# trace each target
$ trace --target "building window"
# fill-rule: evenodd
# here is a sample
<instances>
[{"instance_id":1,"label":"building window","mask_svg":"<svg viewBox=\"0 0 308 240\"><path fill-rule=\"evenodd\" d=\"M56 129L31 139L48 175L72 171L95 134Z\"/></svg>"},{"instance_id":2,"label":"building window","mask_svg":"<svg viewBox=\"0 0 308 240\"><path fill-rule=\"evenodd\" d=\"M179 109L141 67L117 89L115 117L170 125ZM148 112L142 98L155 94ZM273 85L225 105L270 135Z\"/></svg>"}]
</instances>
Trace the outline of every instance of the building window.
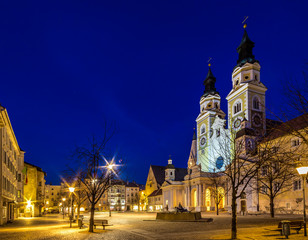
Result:
<instances>
[{"instance_id":1,"label":"building window","mask_svg":"<svg viewBox=\"0 0 308 240\"><path fill-rule=\"evenodd\" d=\"M18 174L18 182L21 182L21 174Z\"/></svg>"},{"instance_id":2,"label":"building window","mask_svg":"<svg viewBox=\"0 0 308 240\"><path fill-rule=\"evenodd\" d=\"M171 177L172 176L172 172L170 172Z\"/></svg>"},{"instance_id":3,"label":"building window","mask_svg":"<svg viewBox=\"0 0 308 240\"><path fill-rule=\"evenodd\" d=\"M204 123L201 127L201 134L204 134L205 132L205 127Z\"/></svg>"},{"instance_id":4,"label":"building window","mask_svg":"<svg viewBox=\"0 0 308 240\"><path fill-rule=\"evenodd\" d=\"M253 108L257 110L261 109L260 108L260 105L258 97L254 97L253 100Z\"/></svg>"},{"instance_id":5,"label":"building window","mask_svg":"<svg viewBox=\"0 0 308 240\"><path fill-rule=\"evenodd\" d=\"M241 112L242 108L241 107L241 101L240 103L239 101L235 103L233 107L234 109L234 114L236 114L240 112Z\"/></svg>"},{"instance_id":6,"label":"building window","mask_svg":"<svg viewBox=\"0 0 308 240\"><path fill-rule=\"evenodd\" d=\"M294 181L293 186L294 191L299 190L301 190L301 180L296 180L298 181Z\"/></svg>"},{"instance_id":7,"label":"building window","mask_svg":"<svg viewBox=\"0 0 308 240\"><path fill-rule=\"evenodd\" d=\"M300 145L300 141L298 137L297 139L295 139L291 140L291 145L292 147L299 146Z\"/></svg>"}]
</instances>

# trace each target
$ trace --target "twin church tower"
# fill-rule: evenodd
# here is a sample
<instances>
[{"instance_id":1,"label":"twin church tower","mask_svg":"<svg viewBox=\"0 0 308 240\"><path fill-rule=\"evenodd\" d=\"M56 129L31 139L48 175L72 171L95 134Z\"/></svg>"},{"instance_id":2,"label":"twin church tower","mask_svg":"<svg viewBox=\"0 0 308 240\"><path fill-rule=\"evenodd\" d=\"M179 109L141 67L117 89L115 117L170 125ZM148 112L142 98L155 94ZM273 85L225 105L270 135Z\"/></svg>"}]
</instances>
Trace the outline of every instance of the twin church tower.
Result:
<instances>
[{"instance_id":1,"label":"twin church tower","mask_svg":"<svg viewBox=\"0 0 308 240\"><path fill-rule=\"evenodd\" d=\"M197 126L195 141L196 145L197 158L195 163L191 157L187 164L190 169L195 165L200 165L202 171L208 172L214 169L220 170L223 166L225 154L218 152L223 151L222 147L223 139L230 137L230 133L240 130L243 121L245 121L245 126L254 129L255 135L260 135L264 133L266 125L265 118L265 93L267 89L261 81L260 74L260 65L253 54L254 43L249 38L245 28L244 33L241 43L237 49L238 55L237 63L232 72L232 89L226 98L228 102L228 125L225 120L226 114L221 109L221 97L215 86L216 79L212 72L210 64L207 76L204 81L205 90L200 100L200 112L196 120ZM214 168L210 162L215 163Z\"/></svg>"}]
</instances>

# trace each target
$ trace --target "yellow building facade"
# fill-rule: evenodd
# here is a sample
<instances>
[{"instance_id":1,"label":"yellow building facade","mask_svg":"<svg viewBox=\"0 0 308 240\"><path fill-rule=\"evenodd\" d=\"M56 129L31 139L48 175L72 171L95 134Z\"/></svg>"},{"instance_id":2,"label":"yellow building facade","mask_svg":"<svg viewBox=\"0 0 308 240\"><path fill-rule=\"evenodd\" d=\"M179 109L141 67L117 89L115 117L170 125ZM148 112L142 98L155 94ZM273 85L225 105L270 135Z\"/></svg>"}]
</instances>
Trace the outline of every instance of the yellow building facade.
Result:
<instances>
[{"instance_id":1,"label":"yellow building facade","mask_svg":"<svg viewBox=\"0 0 308 240\"><path fill-rule=\"evenodd\" d=\"M6 109L2 106L0 106L0 165L1 169L0 174L0 182L1 180L0 189L0 225L13 221L17 217L19 216L20 207L23 203L23 188L22 173L24 162L24 154L25 152L21 150L19 146L14 132Z\"/></svg>"}]
</instances>

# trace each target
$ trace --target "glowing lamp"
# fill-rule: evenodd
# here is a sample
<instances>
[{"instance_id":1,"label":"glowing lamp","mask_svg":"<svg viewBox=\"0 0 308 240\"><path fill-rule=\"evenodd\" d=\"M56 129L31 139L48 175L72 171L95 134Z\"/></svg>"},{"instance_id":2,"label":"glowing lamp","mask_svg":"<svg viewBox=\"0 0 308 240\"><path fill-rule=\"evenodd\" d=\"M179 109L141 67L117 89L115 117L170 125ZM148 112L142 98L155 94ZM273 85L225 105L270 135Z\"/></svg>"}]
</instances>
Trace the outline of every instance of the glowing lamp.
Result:
<instances>
[{"instance_id":1,"label":"glowing lamp","mask_svg":"<svg viewBox=\"0 0 308 240\"><path fill-rule=\"evenodd\" d=\"M114 164L110 164L106 167L108 167L108 169L112 170L115 165Z\"/></svg>"},{"instance_id":2,"label":"glowing lamp","mask_svg":"<svg viewBox=\"0 0 308 240\"><path fill-rule=\"evenodd\" d=\"M27 207L30 208L31 206L31 200L27 200Z\"/></svg>"},{"instance_id":3,"label":"glowing lamp","mask_svg":"<svg viewBox=\"0 0 308 240\"><path fill-rule=\"evenodd\" d=\"M299 174L302 175L306 175L308 172L308 167L299 167L297 168L296 168Z\"/></svg>"},{"instance_id":4,"label":"glowing lamp","mask_svg":"<svg viewBox=\"0 0 308 240\"><path fill-rule=\"evenodd\" d=\"M75 188L73 187L69 187L69 190L72 194L74 192Z\"/></svg>"},{"instance_id":5,"label":"glowing lamp","mask_svg":"<svg viewBox=\"0 0 308 240\"><path fill-rule=\"evenodd\" d=\"M62 201L66 201L66 198L62 198Z\"/></svg>"}]
</instances>

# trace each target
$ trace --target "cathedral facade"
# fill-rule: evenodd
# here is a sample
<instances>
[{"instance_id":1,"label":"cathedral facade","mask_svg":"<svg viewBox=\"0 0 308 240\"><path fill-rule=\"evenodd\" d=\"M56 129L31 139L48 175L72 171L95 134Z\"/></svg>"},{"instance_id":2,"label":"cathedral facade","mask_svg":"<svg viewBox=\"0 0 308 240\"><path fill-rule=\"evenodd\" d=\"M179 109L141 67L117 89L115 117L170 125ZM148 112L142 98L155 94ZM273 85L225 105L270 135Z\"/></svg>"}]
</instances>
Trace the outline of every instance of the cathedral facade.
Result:
<instances>
[{"instance_id":1,"label":"cathedral facade","mask_svg":"<svg viewBox=\"0 0 308 240\"><path fill-rule=\"evenodd\" d=\"M261 67L259 62L253 54L254 43L249 38L245 29L241 42L237 49L238 59L232 73L231 90L226 99L228 103L227 114L221 110L221 97L215 86L216 79L209 63L209 70L204 82L204 92L200 99L200 111L196 119L196 129L194 133L186 169L175 168L170 157L167 166L151 166L146 186L146 193L151 194L155 189L156 193L155 198L160 200L157 207L153 205L150 209L163 209L171 211L180 205L191 211L212 211L220 209L231 210L231 197L228 184L228 180L222 172L232 163L232 155L234 155L234 144L238 139L243 140L245 152L254 148L256 138L267 134L267 125L274 124L272 120L266 120L265 102L267 89L261 80L260 71ZM269 200L260 193L260 189L248 187L237 200L238 212L247 213L268 210ZM276 199L277 206L284 209L298 209L301 196L301 189L304 184L300 184L300 177L295 180L292 194L287 193L281 194L280 198ZM300 121L301 116L298 120L290 120L298 123L292 123L304 129L308 129L307 122ZM286 137L285 146L289 147L289 141L301 142L300 140ZM212 191L215 184L216 194ZM282 138L278 134L275 138ZM222 197L217 200L217 196Z\"/></svg>"}]
</instances>

